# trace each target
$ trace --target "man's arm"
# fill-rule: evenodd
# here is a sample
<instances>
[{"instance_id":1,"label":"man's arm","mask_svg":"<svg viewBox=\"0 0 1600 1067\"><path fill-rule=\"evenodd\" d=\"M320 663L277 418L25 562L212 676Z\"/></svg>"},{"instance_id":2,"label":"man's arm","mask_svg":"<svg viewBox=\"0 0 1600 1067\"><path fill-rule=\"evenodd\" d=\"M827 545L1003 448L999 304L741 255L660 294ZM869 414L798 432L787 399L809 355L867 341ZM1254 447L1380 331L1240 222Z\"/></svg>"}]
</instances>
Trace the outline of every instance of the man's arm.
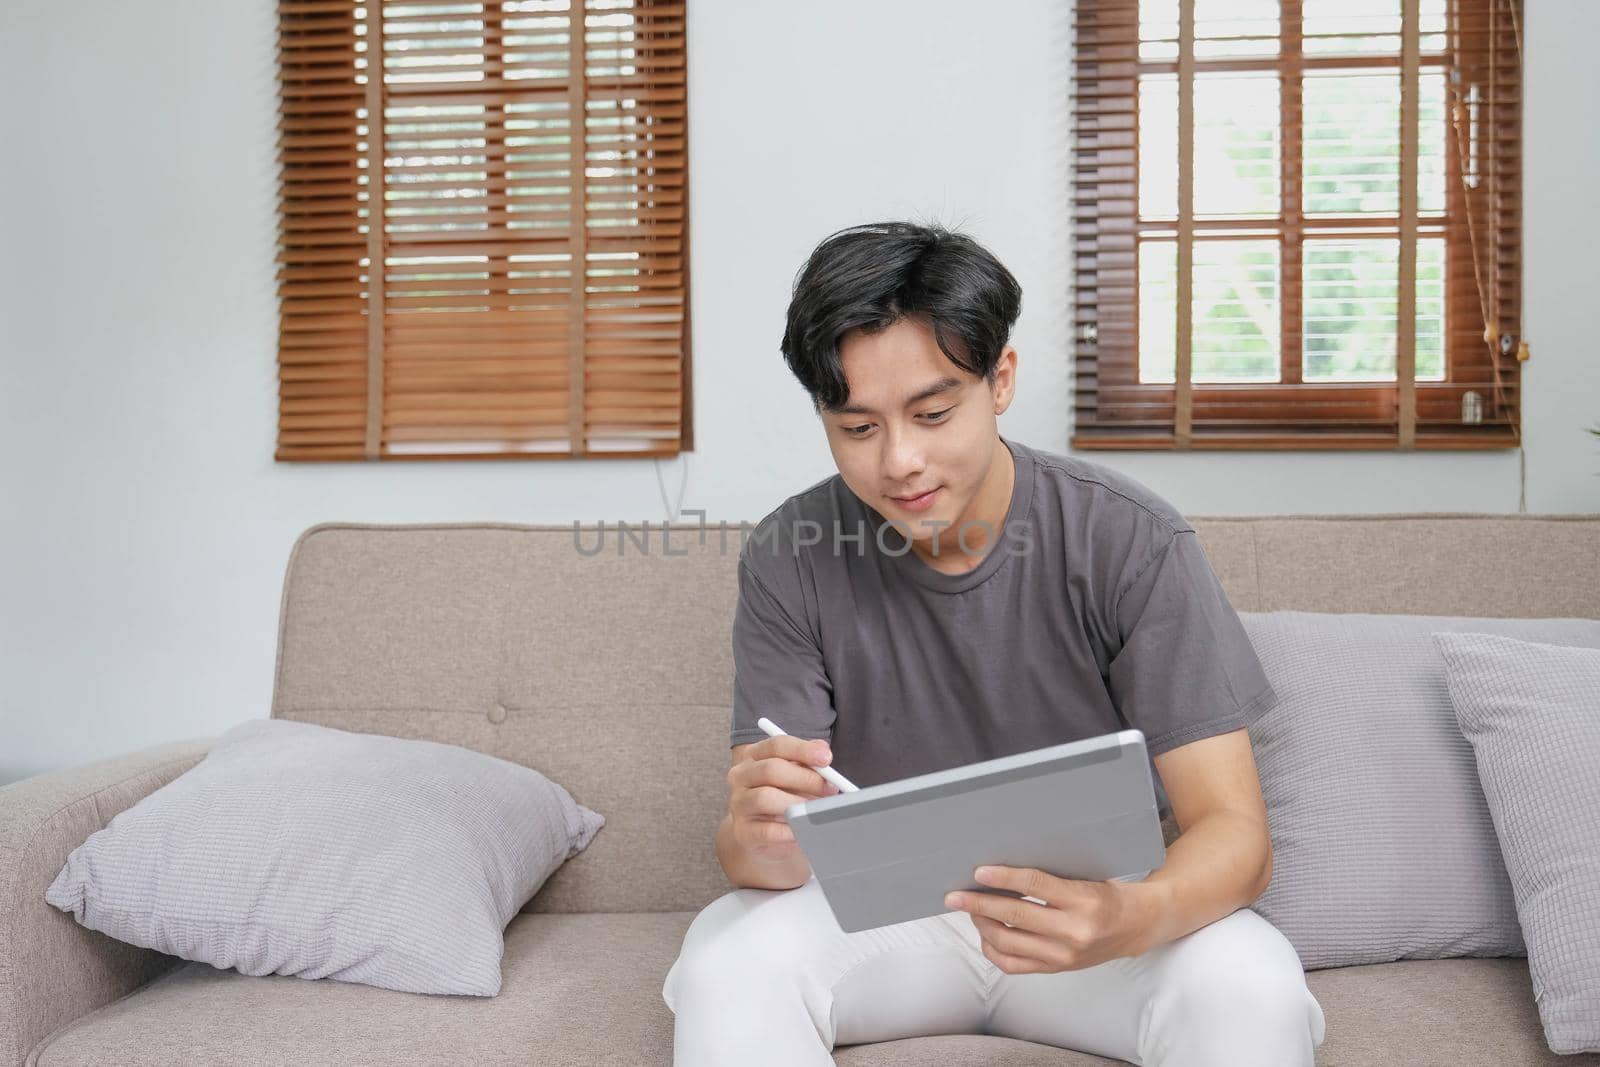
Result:
<instances>
[{"instance_id":1,"label":"man's arm","mask_svg":"<svg viewBox=\"0 0 1600 1067\"><path fill-rule=\"evenodd\" d=\"M1182 937L1253 902L1267 888L1272 872L1271 844L1264 801L1247 732L1239 729L1180 746L1153 758L1182 833L1168 848L1165 864L1142 882L1127 884L1145 899L1148 922L1141 952Z\"/></svg>"},{"instance_id":2,"label":"man's arm","mask_svg":"<svg viewBox=\"0 0 1600 1067\"><path fill-rule=\"evenodd\" d=\"M772 717L788 734L731 745L728 807L715 836L715 851L729 881L740 888L791 889L806 883L812 873L783 815L789 805L834 791L812 768L828 750L834 716L831 684L819 645L806 619L797 566L792 559L766 559L751 550L752 540L742 550L738 570L738 595L732 629L734 688L730 740L741 741L762 733L757 724L760 716Z\"/></svg>"},{"instance_id":3,"label":"man's arm","mask_svg":"<svg viewBox=\"0 0 1600 1067\"><path fill-rule=\"evenodd\" d=\"M1114 624L1122 644L1109 664L1107 683L1115 703L1129 725L1140 729L1161 750L1163 738L1180 738L1180 744L1153 757L1180 829L1162 869L1153 873L1130 899L1146 905L1150 926L1139 938L1148 948L1179 938L1248 904L1265 888L1271 874L1271 847L1264 804L1246 729L1276 698L1249 638L1192 528L1180 526L1136 570L1113 605Z\"/></svg>"}]
</instances>

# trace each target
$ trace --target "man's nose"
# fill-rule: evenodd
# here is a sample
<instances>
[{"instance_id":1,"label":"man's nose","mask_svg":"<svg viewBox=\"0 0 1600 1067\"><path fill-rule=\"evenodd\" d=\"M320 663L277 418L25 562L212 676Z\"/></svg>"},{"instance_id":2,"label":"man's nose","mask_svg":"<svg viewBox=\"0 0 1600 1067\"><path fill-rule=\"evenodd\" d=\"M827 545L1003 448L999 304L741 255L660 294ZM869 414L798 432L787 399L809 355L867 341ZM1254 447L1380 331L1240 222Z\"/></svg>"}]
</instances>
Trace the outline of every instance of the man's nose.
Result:
<instances>
[{"instance_id":1,"label":"man's nose","mask_svg":"<svg viewBox=\"0 0 1600 1067\"><path fill-rule=\"evenodd\" d=\"M901 488L907 488L905 483L919 474L923 468L924 461L920 446L913 435L903 430L888 428L885 434L886 450L884 461L886 474Z\"/></svg>"}]
</instances>

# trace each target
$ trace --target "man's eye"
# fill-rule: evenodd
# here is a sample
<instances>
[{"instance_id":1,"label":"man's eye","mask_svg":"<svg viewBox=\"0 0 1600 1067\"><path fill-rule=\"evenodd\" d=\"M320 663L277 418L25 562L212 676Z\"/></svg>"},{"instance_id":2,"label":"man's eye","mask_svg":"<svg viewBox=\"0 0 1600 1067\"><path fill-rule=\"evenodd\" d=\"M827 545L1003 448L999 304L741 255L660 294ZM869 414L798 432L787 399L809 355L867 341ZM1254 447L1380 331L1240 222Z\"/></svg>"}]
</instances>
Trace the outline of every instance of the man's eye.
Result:
<instances>
[{"instance_id":1,"label":"man's eye","mask_svg":"<svg viewBox=\"0 0 1600 1067\"><path fill-rule=\"evenodd\" d=\"M865 432L871 429L871 424L864 424L845 428L847 433L852 436L863 436Z\"/></svg>"},{"instance_id":2,"label":"man's eye","mask_svg":"<svg viewBox=\"0 0 1600 1067\"><path fill-rule=\"evenodd\" d=\"M926 413L925 416L930 422L939 422L954 409L947 408L939 411Z\"/></svg>"}]
</instances>

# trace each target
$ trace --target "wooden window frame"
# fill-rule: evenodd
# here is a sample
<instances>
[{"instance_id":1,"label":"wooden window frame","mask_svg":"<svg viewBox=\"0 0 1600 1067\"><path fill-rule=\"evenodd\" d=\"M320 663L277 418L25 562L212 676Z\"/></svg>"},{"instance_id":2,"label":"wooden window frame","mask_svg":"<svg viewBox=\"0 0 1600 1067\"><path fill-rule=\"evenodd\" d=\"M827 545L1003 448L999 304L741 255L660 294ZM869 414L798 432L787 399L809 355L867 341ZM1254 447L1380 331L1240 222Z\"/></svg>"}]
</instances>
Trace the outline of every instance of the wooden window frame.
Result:
<instances>
[{"instance_id":1,"label":"wooden window frame","mask_svg":"<svg viewBox=\"0 0 1600 1067\"><path fill-rule=\"evenodd\" d=\"M503 0L483 0L465 15L430 0L279 0L280 149L278 462L666 457L693 450L689 295L686 0L575 0L563 11L508 9ZM383 115L382 136L367 136L371 115ZM366 77L372 55L381 55L382 77ZM563 128L571 162L556 159ZM632 18L617 30L619 10Z\"/></svg>"},{"instance_id":2,"label":"wooden window frame","mask_svg":"<svg viewBox=\"0 0 1600 1067\"><path fill-rule=\"evenodd\" d=\"M1515 448L1520 444L1520 364L1528 355L1520 324L1521 0L1450 0L1446 47L1442 52L1421 53L1417 0L1403 0L1401 56L1305 55L1300 45L1302 0L1281 0L1278 56L1206 60L1193 54L1195 0L1179 0L1178 59L1141 59L1138 0L1095 0L1076 8L1074 156L1074 448L1118 450L1463 450ZM1314 220L1319 233L1341 224L1400 238L1399 294L1414 293L1416 237L1446 236L1445 381L1415 381L1414 296L1398 299L1396 382L1306 382L1301 377L1301 256L1308 223L1301 215L1301 89L1306 70L1366 68L1400 71L1402 148L1399 217ZM1193 234L1219 229L1278 240L1280 252L1280 382L1212 383L1192 381L1190 339ZM1280 215L1272 219L1196 220L1192 210L1193 81L1198 72L1276 69L1280 75ZM1179 142L1178 219L1159 223L1139 218L1138 102L1140 74L1178 74ZM1146 233L1177 231L1176 383L1138 381L1139 245ZM1445 214L1417 215L1418 72L1447 73ZM1459 179L1464 149L1452 118L1451 70L1480 85L1481 179L1473 191ZM1480 397L1481 422L1462 422L1463 397L1470 389Z\"/></svg>"}]
</instances>

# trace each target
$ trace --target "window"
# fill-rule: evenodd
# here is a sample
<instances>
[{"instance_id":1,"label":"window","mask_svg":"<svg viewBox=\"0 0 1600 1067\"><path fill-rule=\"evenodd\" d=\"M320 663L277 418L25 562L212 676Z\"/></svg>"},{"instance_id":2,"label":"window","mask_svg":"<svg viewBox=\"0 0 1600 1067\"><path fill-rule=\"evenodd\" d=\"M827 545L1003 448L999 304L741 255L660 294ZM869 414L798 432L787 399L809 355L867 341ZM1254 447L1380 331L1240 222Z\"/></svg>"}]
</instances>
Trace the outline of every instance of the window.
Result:
<instances>
[{"instance_id":1,"label":"window","mask_svg":"<svg viewBox=\"0 0 1600 1067\"><path fill-rule=\"evenodd\" d=\"M1074 222L1076 371L1074 447L1085 449L1457 449L1514 447L1519 437L1520 299L1520 0L1104 0L1076 5Z\"/></svg>"},{"instance_id":2,"label":"window","mask_svg":"<svg viewBox=\"0 0 1600 1067\"><path fill-rule=\"evenodd\" d=\"M685 8L652 0L518 0L499 2L353 2L349 0L279 0L280 51L279 460L353 460L670 455L691 448L687 303Z\"/></svg>"}]
</instances>

